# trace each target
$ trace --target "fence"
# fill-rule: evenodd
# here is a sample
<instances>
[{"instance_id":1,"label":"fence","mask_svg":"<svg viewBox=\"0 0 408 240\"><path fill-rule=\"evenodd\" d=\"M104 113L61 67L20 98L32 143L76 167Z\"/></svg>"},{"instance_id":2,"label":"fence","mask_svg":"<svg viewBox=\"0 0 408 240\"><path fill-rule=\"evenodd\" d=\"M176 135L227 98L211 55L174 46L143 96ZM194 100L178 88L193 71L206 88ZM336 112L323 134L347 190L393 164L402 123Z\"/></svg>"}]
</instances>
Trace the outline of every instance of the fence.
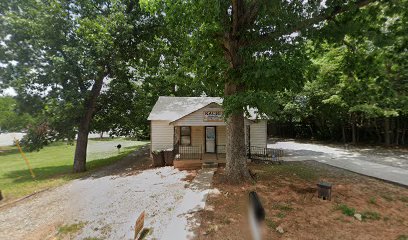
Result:
<instances>
[{"instance_id":1,"label":"fence","mask_svg":"<svg viewBox=\"0 0 408 240\"><path fill-rule=\"evenodd\" d=\"M251 147L247 147L247 154L248 158L253 160L270 161L282 161L281 157L282 158L284 154L284 153L282 149L262 148L263 147L249 146Z\"/></svg>"}]
</instances>

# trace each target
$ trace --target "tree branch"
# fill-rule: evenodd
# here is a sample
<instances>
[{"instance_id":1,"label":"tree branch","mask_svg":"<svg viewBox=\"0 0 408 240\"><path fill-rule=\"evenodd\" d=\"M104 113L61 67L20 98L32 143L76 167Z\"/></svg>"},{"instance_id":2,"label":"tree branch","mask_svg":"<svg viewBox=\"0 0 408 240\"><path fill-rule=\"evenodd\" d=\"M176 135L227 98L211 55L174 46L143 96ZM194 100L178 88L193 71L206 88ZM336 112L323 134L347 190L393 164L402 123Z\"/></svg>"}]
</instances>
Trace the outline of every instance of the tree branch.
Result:
<instances>
[{"instance_id":1,"label":"tree branch","mask_svg":"<svg viewBox=\"0 0 408 240\"><path fill-rule=\"evenodd\" d=\"M356 2L349 4L345 6L336 6L321 14L317 16L303 21L299 24L295 26L290 26L282 30L259 36L259 38L252 42L255 45L261 43L267 42L292 33L304 30L316 24L334 19L334 17L342 13L349 11L352 7L356 7L361 8L379 0L357 0ZM248 44L252 44L249 41Z\"/></svg>"}]
</instances>

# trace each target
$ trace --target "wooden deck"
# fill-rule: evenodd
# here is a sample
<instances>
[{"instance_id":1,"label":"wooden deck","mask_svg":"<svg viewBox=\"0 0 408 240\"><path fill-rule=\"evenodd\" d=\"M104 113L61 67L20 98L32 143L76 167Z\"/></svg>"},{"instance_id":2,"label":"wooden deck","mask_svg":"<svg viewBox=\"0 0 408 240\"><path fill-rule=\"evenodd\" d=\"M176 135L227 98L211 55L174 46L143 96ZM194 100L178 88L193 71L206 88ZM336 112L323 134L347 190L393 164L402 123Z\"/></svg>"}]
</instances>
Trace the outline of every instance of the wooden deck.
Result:
<instances>
[{"instance_id":1,"label":"wooden deck","mask_svg":"<svg viewBox=\"0 0 408 240\"><path fill-rule=\"evenodd\" d=\"M207 153L202 155L202 159L175 159L173 163L175 168L177 168L181 170L188 170L199 169L202 167L202 163L207 162L212 162L220 164L224 164L226 163L225 154L215 154L211 154Z\"/></svg>"}]
</instances>

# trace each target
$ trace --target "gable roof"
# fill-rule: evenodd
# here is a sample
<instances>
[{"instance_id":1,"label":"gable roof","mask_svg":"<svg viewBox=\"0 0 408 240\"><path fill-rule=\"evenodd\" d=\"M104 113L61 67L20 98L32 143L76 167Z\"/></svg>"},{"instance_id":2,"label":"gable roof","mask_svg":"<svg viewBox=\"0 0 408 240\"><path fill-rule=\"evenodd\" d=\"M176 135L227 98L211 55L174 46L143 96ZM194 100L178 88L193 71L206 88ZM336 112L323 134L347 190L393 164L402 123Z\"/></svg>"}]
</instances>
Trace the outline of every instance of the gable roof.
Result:
<instances>
[{"instance_id":1,"label":"gable roof","mask_svg":"<svg viewBox=\"0 0 408 240\"><path fill-rule=\"evenodd\" d=\"M212 103L216 103L221 105L223 100L219 97L178 97L160 96L149 115L148 120L159 120L174 121L183 117L204 107Z\"/></svg>"},{"instance_id":2,"label":"gable roof","mask_svg":"<svg viewBox=\"0 0 408 240\"><path fill-rule=\"evenodd\" d=\"M161 120L173 122L200 109L205 107L212 103L222 105L223 99L219 97L182 97L164 96L160 96L149 115L147 120ZM257 117L267 118L265 114L259 114L257 108L248 108L249 116L247 116L248 119L253 120L257 119Z\"/></svg>"}]
</instances>

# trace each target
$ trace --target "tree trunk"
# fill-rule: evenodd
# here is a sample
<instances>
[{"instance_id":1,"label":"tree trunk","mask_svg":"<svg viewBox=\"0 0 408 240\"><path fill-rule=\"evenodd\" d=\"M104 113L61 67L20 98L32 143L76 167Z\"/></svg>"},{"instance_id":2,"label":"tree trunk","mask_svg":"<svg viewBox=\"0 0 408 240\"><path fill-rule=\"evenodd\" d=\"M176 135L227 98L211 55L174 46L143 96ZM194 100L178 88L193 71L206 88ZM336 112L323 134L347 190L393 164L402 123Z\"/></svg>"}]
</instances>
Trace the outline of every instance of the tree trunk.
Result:
<instances>
[{"instance_id":1,"label":"tree trunk","mask_svg":"<svg viewBox=\"0 0 408 240\"><path fill-rule=\"evenodd\" d=\"M80 121L78 132L76 147L75 151L74 160L73 170L75 173L82 172L86 171L86 158L88 138L90 126L98 96L99 96L102 87L105 74L104 74L98 78L93 85L90 94L86 100L85 99L85 104L84 113Z\"/></svg>"},{"instance_id":2,"label":"tree trunk","mask_svg":"<svg viewBox=\"0 0 408 240\"><path fill-rule=\"evenodd\" d=\"M374 122L375 126L375 131L377 138L377 144L381 144L382 142L382 137L381 132L379 128L377 122L377 118Z\"/></svg>"},{"instance_id":3,"label":"tree trunk","mask_svg":"<svg viewBox=\"0 0 408 240\"><path fill-rule=\"evenodd\" d=\"M352 122L352 144L356 144L357 143L356 132L356 126L355 122Z\"/></svg>"},{"instance_id":4,"label":"tree trunk","mask_svg":"<svg viewBox=\"0 0 408 240\"><path fill-rule=\"evenodd\" d=\"M342 128L342 139L344 144L346 144L347 139L346 138L345 126L343 123Z\"/></svg>"},{"instance_id":5,"label":"tree trunk","mask_svg":"<svg viewBox=\"0 0 408 240\"><path fill-rule=\"evenodd\" d=\"M396 118L396 123L395 130L396 128L395 138L395 142L394 140L395 145L397 145L398 147L399 143L399 139L400 131L399 127L400 127L399 117Z\"/></svg>"},{"instance_id":6,"label":"tree trunk","mask_svg":"<svg viewBox=\"0 0 408 240\"><path fill-rule=\"evenodd\" d=\"M242 108L238 111L234 111L234 113L229 116L227 120L226 133L226 170L225 172L229 182L234 183L238 183L249 180L250 176L249 171L247 167L247 162L245 140L245 134L244 113ZM224 92L225 96L230 96L238 93L244 90L244 86L240 86L230 81L225 84L225 88Z\"/></svg>"},{"instance_id":7,"label":"tree trunk","mask_svg":"<svg viewBox=\"0 0 408 240\"><path fill-rule=\"evenodd\" d=\"M385 145L389 146L391 144L390 131L390 120L387 116L384 121L384 131L385 141Z\"/></svg>"},{"instance_id":8,"label":"tree trunk","mask_svg":"<svg viewBox=\"0 0 408 240\"><path fill-rule=\"evenodd\" d=\"M244 129L244 117L243 113L234 113L228 117L226 131L227 138L226 141L226 170L225 172L230 182L237 183L248 180L250 177L246 161L247 161L246 154L245 138Z\"/></svg>"}]
</instances>

